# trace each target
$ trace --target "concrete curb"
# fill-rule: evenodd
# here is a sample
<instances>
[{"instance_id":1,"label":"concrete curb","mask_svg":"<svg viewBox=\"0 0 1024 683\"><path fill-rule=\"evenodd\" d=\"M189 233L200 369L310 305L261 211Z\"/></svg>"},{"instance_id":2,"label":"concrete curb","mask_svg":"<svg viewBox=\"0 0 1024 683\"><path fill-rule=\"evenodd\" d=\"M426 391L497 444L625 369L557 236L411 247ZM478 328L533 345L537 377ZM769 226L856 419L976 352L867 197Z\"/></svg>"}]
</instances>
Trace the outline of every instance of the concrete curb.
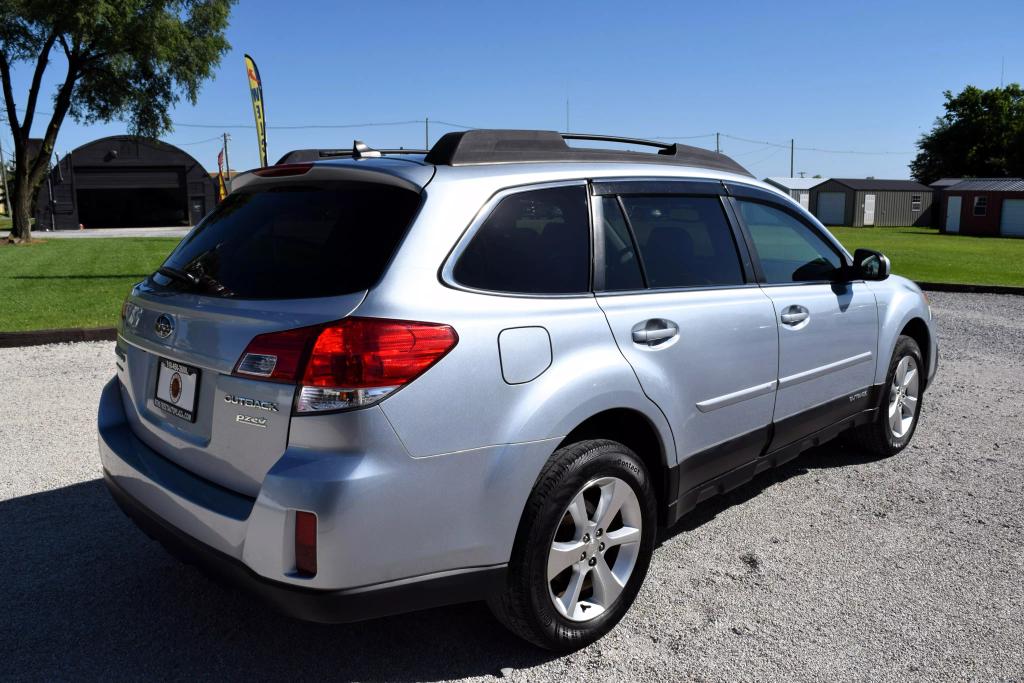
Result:
<instances>
[{"instance_id":1,"label":"concrete curb","mask_svg":"<svg viewBox=\"0 0 1024 683\"><path fill-rule=\"evenodd\" d=\"M58 329L17 332L0 332L0 348L5 348L60 343L90 341L111 341L116 340L117 333L116 328L101 328L73 329Z\"/></svg>"},{"instance_id":2,"label":"concrete curb","mask_svg":"<svg viewBox=\"0 0 1024 683\"><path fill-rule=\"evenodd\" d=\"M1024 287L989 285L957 284L951 283L939 283L917 282L921 289L928 291L962 293L1003 294L1020 295L1024 295Z\"/></svg>"}]
</instances>

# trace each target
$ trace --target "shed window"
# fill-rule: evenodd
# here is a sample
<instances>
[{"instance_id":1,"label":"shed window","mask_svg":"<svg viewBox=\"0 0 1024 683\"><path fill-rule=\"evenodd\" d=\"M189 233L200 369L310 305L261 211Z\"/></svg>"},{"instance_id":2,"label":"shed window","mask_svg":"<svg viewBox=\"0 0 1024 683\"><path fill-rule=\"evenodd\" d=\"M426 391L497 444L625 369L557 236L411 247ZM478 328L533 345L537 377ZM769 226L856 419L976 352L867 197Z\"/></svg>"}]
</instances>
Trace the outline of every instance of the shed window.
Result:
<instances>
[{"instance_id":1,"label":"shed window","mask_svg":"<svg viewBox=\"0 0 1024 683\"><path fill-rule=\"evenodd\" d=\"M973 216L985 216L987 212L987 196L979 196L974 198L973 209Z\"/></svg>"},{"instance_id":2,"label":"shed window","mask_svg":"<svg viewBox=\"0 0 1024 683\"><path fill-rule=\"evenodd\" d=\"M911 195L912 211L920 211L922 207L922 195Z\"/></svg>"}]
</instances>

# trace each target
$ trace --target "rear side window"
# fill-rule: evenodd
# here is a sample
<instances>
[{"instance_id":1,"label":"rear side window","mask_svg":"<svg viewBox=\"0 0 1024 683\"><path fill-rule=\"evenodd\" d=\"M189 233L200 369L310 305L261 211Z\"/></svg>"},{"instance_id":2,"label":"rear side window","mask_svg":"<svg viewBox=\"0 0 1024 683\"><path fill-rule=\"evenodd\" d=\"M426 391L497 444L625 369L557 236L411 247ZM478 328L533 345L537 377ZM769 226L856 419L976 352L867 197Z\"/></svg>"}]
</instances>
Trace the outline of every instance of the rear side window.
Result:
<instances>
[{"instance_id":1,"label":"rear side window","mask_svg":"<svg viewBox=\"0 0 1024 683\"><path fill-rule=\"evenodd\" d=\"M710 197L668 196L623 196L622 201L638 245L649 288L672 288L739 285L744 282L739 256L726 215L719 199Z\"/></svg>"},{"instance_id":2,"label":"rear side window","mask_svg":"<svg viewBox=\"0 0 1024 683\"><path fill-rule=\"evenodd\" d=\"M292 182L267 189L231 193L172 253L164 265L185 272L199 281L194 289L208 295L258 299L283 299L333 296L365 290L377 283L419 207L420 194L406 189L373 183L341 182L305 185ZM179 287L183 284L159 274L152 276L157 285Z\"/></svg>"},{"instance_id":3,"label":"rear side window","mask_svg":"<svg viewBox=\"0 0 1024 683\"><path fill-rule=\"evenodd\" d=\"M743 200L739 200L739 207L752 239L768 284L781 284L797 282L830 280L835 276L842 263L839 255L826 241L807 225L788 213L772 206Z\"/></svg>"},{"instance_id":4,"label":"rear side window","mask_svg":"<svg viewBox=\"0 0 1024 683\"><path fill-rule=\"evenodd\" d=\"M499 292L537 294L572 294L589 292L590 234L586 189L581 185L527 191L507 196L497 205L476 232L456 263L452 274L457 282L468 287Z\"/></svg>"}]
</instances>

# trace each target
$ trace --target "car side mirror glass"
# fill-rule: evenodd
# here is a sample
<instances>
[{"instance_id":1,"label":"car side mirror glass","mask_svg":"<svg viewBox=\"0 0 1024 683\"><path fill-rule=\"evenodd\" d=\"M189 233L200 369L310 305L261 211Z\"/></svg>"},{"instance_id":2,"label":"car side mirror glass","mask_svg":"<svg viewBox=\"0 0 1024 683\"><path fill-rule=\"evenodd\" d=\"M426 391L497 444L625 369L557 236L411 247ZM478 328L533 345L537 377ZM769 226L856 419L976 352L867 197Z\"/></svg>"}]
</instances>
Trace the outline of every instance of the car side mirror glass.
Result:
<instances>
[{"instance_id":1,"label":"car side mirror glass","mask_svg":"<svg viewBox=\"0 0 1024 683\"><path fill-rule=\"evenodd\" d=\"M880 252L868 249L857 249L854 254L852 271L855 277L868 281L879 281L884 280L890 275L891 267L889 259Z\"/></svg>"}]
</instances>

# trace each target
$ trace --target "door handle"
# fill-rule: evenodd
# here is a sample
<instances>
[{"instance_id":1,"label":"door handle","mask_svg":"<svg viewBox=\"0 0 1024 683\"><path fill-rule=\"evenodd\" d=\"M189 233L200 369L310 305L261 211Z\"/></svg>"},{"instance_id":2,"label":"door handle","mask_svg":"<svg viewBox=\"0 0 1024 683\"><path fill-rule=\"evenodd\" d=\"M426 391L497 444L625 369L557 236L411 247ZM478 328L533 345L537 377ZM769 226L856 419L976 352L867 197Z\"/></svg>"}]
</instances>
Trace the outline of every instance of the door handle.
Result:
<instances>
[{"instance_id":1,"label":"door handle","mask_svg":"<svg viewBox=\"0 0 1024 683\"><path fill-rule=\"evenodd\" d=\"M786 325L795 326L809 318L809 311L804 306L794 305L785 308L780 316L781 322Z\"/></svg>"},{"instance_id":2,"label":"door handle","mask_svg":"<svg viewBox=\"0 0 1024 683\"><path fill-rule=\"evenodd\" d=\"M639 344L644 344L650 346L655 346L667 341L677 336L679 330L678 325L671 321L663 319L649 319L633 326L631 333L633 342Z\"/></svg>"}]
</instances>

